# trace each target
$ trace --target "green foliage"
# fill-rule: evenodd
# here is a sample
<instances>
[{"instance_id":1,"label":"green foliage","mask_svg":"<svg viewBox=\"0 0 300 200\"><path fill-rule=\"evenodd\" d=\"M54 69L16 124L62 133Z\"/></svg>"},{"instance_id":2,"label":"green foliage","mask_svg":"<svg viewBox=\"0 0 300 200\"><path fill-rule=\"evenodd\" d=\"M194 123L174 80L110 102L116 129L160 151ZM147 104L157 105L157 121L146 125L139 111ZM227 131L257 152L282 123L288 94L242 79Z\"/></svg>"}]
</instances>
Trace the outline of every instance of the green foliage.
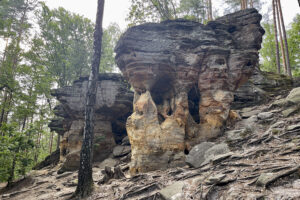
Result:
<instances>
[{"instance_id":1,"label":"green foliage","mask_svg":"<svg viewBox=\"0 0 300 200\"><path fill-rule=\"evenodd\" d=\"M16 170L16 175L17 177L21 175L24 176L27 171L30 170L30 167L33 162L32 158L31 153L34 147L34 143L32 139L32 134L31 129L24 133L17 131L17 125L12 123L13 124L3 124L1 128L1 132L2 136L0 138L0 162L2 163L0 166L0 182L12 180L15 172L11 170Z\"/></svg>"},{"instance_id":2,"label":"green foliage","mask_svg":"<svg viewBox=\"0 0 300 200\"><path fill-rule=\"evenodd\" d=\"M274 72L278 71L277 70L276 63L276 51L274 31L273 24L271 23L264 23L263 26L264 30L265 28L265 33L262 45L262 49L260 50L261 60L261 69L265 71ZM287 30L287 36L289 51L290 62L292 71L294 77L296 76L300 76L300 20L300 15L298 14L294 19L289 30ZM281 66L281 73L283 73L283 66ZM280 48L280 41L279 43L279 50ZM279 53L281 54L281 50ZM282 64L282 60L281 58L281 62Z\"/></svg>"},{"instance_id":3,"label":"green foliage","mask_svg":"<svg viewBox=\"0 0 300 200\"><path fill-rule=\"evenodd\" d=\"M181 15L185 18L190 20L197 21L202 23L206 23L207 22L206 18L207 12L207 7L206 0L181 0L180 2L180 6L178 9Z\"/></svg>"},{"instance_id":4,"label":"green foliage","mask_svg":"<svg viewBox=\"0 0 300 200\"><path fill-rule=\"evenodd\" d=\"M291 28L287 31L289 52L290 57L290 61L291 67L293 74L293 76L300 76L300 14L297 14L293 21L291 25Z\"/></svg>"},{"instance_id":5,"label":"green foliage","mask_svg":"<svg viewBox=\"0 0 300 200\"><path fill-rule=\"evenodd\" d=\"M263 40L262 47L260 51L260 54L263 60L262 61L261 69L265 71L276 72L277 69L276 64L276 53L275 40L274 33L273 24L265 23L262 25L265 31L264 39Z\"/></svg>"},{"instance_id":6,"label":"green foliage","mask_svg":"<svg viewBox=\"0 0 300 200\"><path fill-rule=\"evenodd\" d=\"M118 25L116 24L111 24L103 31L102 46L102 50L100 67L99 71L102 72L112 72L112 71L117 69L116 67L114 51L115 46L121 35L121 31Z\"/></svg>"},{"instance_id":7,"label":"green foliage","mask_svg":"<svg viewBox=\"0 0 300 200\"><path fill-rule=\"evenodd\" d=\"M225 5L228 5L225 8L225 14L226 14L230 13L235 12L241 9L241 0L226 0L224 1ZM257 9L257 10L261 10L262 6L264 2L263 0L253 0L253 7ZM249 4L250 0L248 0L248 8L250 7Z\"/></svg>"},{"instance_id":8,"label":"green foliage","mask_svg":"<svg viewBox=\"0 0 300 200\"><path fill-rule=\"evenodd\" d=\"M207 23L207 0L168 0L170 1L164 0L131 0L131 5L129 14L127 20L130 22L129 26L140 24L148 22L159 22L165 20L172 19L183 18L195 21L202 23Z\"/></svg>"},{"instance_id":9,"label":"green foliage","mask_svg":"<svg viewBox=\"0 0 300 200\"><path fill-rule=\"evenodd\" d=\"M50 93L53 88L69 85L81 76L89 74L93 49L93 39L94 25L90 20L61 8L51 10L44 3L40 3L36 0L1 0L0 5L0 42L4 45L0 54L0 129L1 139L0 155L0 181L11 181L25 174L34 165L49 155L50 143L55 151L57 135L54 136L53 142L50 141L52 134L47 126L53 115L53 109L56 103ZM103 31L102 61L99 67L101 72L108 72L115 71L114 48L121 34L120 28L115 23Z\"/></svg>"},{"instance_id":10,"label":"green foliage","mask_svg":"<svg viewBox=\"0 0 300 200\"><path fill-rule=\"evenodd\" d=\"M162 20L173 19L174 19L176 14L176 10L175 3L176 5L176 0L167 1L165 0L131 0L131 5L129 13L127 20L130 22L130 26L144 23L149 22L158 22Z\"/></svg>"},{"instance_id":11,"label":"green foliage","mask_svg":"<svg viewBox=\"0 0 300 200\"><path fill-rule=\"evenodd\" d=\"M41 28L41 35L43 43L43 54L42 54L44 63L53 78L54 76L60 88L61 87L68 85L70 85L74 80L83 75L88 75L90 70L93 42L92 40L93 36L93 29L94 25L91 21L76 14L71 13L62 8L51 10L43 3L41 12L39 14L39 24Z\"/></svg>"}]
</instances>

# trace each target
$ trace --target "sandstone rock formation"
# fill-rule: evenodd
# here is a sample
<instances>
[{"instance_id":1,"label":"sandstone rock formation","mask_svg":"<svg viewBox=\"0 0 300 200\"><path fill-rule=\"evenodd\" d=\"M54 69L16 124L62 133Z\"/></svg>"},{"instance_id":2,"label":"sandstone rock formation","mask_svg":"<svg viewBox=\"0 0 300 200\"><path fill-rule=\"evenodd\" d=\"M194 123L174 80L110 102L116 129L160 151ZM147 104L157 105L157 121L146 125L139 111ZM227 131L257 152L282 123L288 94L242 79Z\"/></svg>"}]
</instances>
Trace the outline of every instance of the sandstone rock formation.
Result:
<instances>
[{"instance_id":1,"label":"sandstone rock formation","mask_svg":"<svg viewBox=\"0 0 300 200\"><path fill-rule=\"evenodd\" d=\"M123 137L126 136L125 123L132 110L133 93L129 89L129 84L125 82L125 81L120 74L109 74L100 74L98 80L97 98L95 108L95 118L94 153L94 161L101 161L108 157L109 154L111 154L116 143L121 143ZM61 118L54 119L49 125L51 129L61 134L63 138L60 145L61 155L60 160L64 162L62 169L65 170L73 170L78 168L79 164L79 153L81 148L84 123L84 114L86 90L88 81L88 77L83 77L78 80L71 86L69 86L55 90L53 93L61 103L54 109L56 115Z\"/></svg>"},{"instance_id":2,"label":"sandstone rock formation","mask_svg":"<svg viewBox=\"0 0 300 200\"><path fill-rule=\"evenodd\" d=\"M230 104L233 100L233 92L243 83L247 80L258 63L258 53L264 32L260 25L261 15L254 9L249 9L230 14L210 22L206 25L181 19L159 23L149 23L133 27L127 30L118 43L116 49L116 58L118 66L135 91L133 100L134 108L133 114L128 118L126 126L132 149L132 157L131 172L133 173L166 168L170 166L177 166L183 164L185 155L193 146L201 141L217 136L222 132L230 111Z\"/></svg>"}]
</instances>

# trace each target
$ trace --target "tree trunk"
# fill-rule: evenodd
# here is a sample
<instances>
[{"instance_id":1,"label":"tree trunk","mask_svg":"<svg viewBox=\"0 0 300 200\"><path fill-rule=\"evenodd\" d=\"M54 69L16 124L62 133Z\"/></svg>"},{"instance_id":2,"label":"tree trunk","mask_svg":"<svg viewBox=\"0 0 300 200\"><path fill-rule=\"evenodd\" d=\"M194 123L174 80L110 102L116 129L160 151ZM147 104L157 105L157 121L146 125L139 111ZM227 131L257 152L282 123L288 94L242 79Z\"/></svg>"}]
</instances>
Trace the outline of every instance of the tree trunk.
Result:
<instances>
[{"instance_id":1,"label":"tree trunk","mask_svg":"<svg viewBox=\"0 0 300 200\"><path fill-rule=\"evenodd\" d=\"M74 196L80 198L84 198L90 195L92 191L93 187L92 167L93 153L94 124L94 105L96 100L97 86L97 82L101 57L102 35L103 35L102 26L104 6L104 0L98 0L97 14L96 18L96 22L94 36L94 54L93 56L91 73L90 73L88 86L86 98L85 115L85 125L84 130L83 141L81 150L80 155L80 165L78 175L78 182L76 190Z\"/></svg>"},{"instance_id":2,"label":"tree trunk","mask_svg":"<svg viewBox=\"0 0 300 200\"><path fill-rule=\"evenodd\" d=\"M23 132L24 131L26 126L27 116L25 116L23 120L21 132Z\"/></svg>"},{"instance_id":3,"label":"tree trunk","mask_svg":"<svg viewBox=\"0 0 300 200\"><path fill-rule=\"evenodd\" d=\"M277 29L276 14L276 5L275 0L272 1L273 13L273 22L274 32L274 36L276 48L276 59L277 73L280 74L280 60L279 49L278 38Z\"/></svg>"},{"instance_id":4,"label":"tree trunk","mask_svg":"<svg viewBox=\"0 0 300 200\"><path fill-rule=\"evenodd\" d=\"M277 0L275 0L276 2L276 11L277 15L278 27L280 38L280 44L282 56L284 68L284 73L287 74L287 70L286 59L284 47L283 38L281 28L281 23L279 15L279 11L278 4Z\"/></svg>"},{"instance_id":5,"label":"tree trunk","mask_svg":"<svg viewBox=\"0 0 300 200\"><path fill-rule=\"evenodd\" d=\"M5 106L3 119L2 123L7 123L9 114L10 112L10 110L12 103L13 96L11 95L13 95L11 91L7 93L9 94L8 95L7 100Z\"/></svg>"},{"instance_id":6,"label":"tree trunk","mask_svg":"<svg viewBox=\"0 0 300 200\"><path fill-rule=\"evenodd\" d=\"M35 163L37 163L39 154L40 144L41 137L42 133L41 134L42 129L42 125L40 125L39 130L38 136L36 142L36 148L34 158Z\"/></svg>"},{"instance_id":7,"label":"tree trunk","mask_svg":"<svg viewBox=\"0 0 300 200\"><path fill-rule=\"evenodd\" d=\"M287 40L285 27L282 11L281 4L280 0L277 0L277 4L279 11L279 13L278 13L280 16L282 28L284 43L285 47L284 50L285 48L286 62L287 69L287 73L292 79L292 76L289 57L288 45Z\"/></svg>"},{"instance_id":8,"label":"tree trunk","mask_svg":"<svg viewBox=\"0 0 300 200\"><path fill-rule=\"evenodd\" d=\"M57 138L56 150L59 150L60 146L60 135L58 133Z\"/></svg>"},{"instance_id":9,"label":"tree trunk","mask_svg":"<svg viewBox=\"0 0 300 200\"><path fill-rule=\"evenodd\" d=\"M4 95L3 95L4 97L3 98L1 111L0 118L0 128L4 122L5 114L5 110L6 106L5 106L7 102L8 95L7 94L7 89L4 90Z\"/></svg>"},{"instance_id":10,"label":"tree trunk","mask_svg":"<svg viewBox=\"0 0 300 200\"><path fill-rule=\"evenodd\" d=\"M242 11L244 8L244 0L240 0L241 8Z\"/></svg>"},{"instance_id":11,"label":"tree trunk","mask_svg":"<svg viewBox=\"0 0 300 200\"><path fill-rule=\"evenodd\" d=\"M11 169L10 170L9 175L8 182L6 187L9 188L11 188L14 177L15 168L16 162L16 155L14 155Z\"/></svg>"},{"instance_id":12,"label":"tree trunk","mask_svg":"<svg viewBox=\"0 0 300 200\"><path fill-rule=\"evenodd\" d=\"M53 134L54 134L52 130L50 137L49 151L49 154L53 153L52 152L53 136Z\"/></svg>"},{"instance_id":13,"label":"tree trunk","mask_svg":"<svg viewBox=\"0 0 300 200\"><path fill-rule=\"evenodd\" d=\"M250 8L254 8L253 4L253 0L250 0Z\"/></svg>"},{"instance_id":14,"label":"tree trunk","mask_svg":"<svg viewBox=\"0 0 300 200\"><path fill-rule=\"evenodd\" d=\"M208 21L211 21L212 19L212 4L211 0L208 0Z\"/></svg>"}]
</instances>

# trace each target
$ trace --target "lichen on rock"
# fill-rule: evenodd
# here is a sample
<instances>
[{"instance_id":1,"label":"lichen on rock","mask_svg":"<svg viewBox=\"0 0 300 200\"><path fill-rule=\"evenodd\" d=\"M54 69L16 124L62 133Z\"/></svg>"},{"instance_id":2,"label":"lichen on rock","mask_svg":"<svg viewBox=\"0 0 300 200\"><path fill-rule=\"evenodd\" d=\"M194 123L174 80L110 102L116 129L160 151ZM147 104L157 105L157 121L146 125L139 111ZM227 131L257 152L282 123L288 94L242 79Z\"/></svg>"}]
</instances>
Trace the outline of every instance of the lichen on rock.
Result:
<instances>
[{"instance_id":1,"label":"lichen on rock","mask_svg":"<svg viewBox=\"0 0 300 200\"><path fill-rule=\"evenodd\" d=\"M133 173L165 168L169 166L184 164L184 157L183 152L187 153L193 146L201 142L217 136L222 133L230 111L230 105L234 98L233 92L242 84L247 81L258 63L258 55L264 31L260 25L261 15L254 9L247 9L220 18L205 25L195 22L182 19L165 21L160 23L149 23L132 27L125 32L115 48L117 64L124 76L135 90L133 104L133 114L128 118L126 127L132 149L132 155L131 172Z\"/></svg>"}]
</instances>

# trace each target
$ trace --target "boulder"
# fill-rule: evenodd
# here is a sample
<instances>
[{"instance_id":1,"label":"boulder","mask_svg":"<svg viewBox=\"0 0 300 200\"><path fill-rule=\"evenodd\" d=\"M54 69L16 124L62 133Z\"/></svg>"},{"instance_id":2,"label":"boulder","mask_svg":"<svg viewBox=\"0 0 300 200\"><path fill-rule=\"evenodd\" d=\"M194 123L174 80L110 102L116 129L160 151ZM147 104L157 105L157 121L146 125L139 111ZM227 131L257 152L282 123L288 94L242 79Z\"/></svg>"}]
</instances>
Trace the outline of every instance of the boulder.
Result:
<instances>
[{"instance_id":1,"label":"boulder","mask_svg":"<svg viewBox=\"0 0 300 200\"><path fill-rule=\"evenodd\" d=\"M123 138L122 141L122 145L130 145L130 142L128 136L127 136Z\"/></svg>"},{"instance_id":2,"label":"boulder","mask_svg":"<svg viewBox=\"0 0 300 200\"><path fill-rule=\"evenodd\" d=\"M227 158L228 154L230 151L227 144L223 143L215 145L208 149L205 153L205 161L201 165L206 164L215 159L215 158L219 158L220 155L226 155Z\"/></svg>"},{"instance_id":3,"label":"boulder","mask_svg":"<svg viewBox=\"0 0 300 200\"><path fill-rule=\"evenodd\" d=\"M248 9L221 17L205 25L184 19L170 20L159 23L149 23L129 28L121 37L115 49L117 65L134 89L133 114L128 118L126 126L132 150L131 173L141 172L164 168L171 164L176 153L190 150L192 146L211 138L216 137L222 133L230 112L230 105L234 99L234 92L237 88L248 80L258 63L258 52L260 48L264 31L260 25L261 15L254 9Z\"/></svg>"},{"instance_id":4,"label":"boulder","mask_svg":"<svg viewBox=\"0 0 300 200\"><path fill-rule=\"evenodd\" d=\"M159 192L163 197L164 199L169 200L180 200L184 198L183 193L184 182L183 181L179 181L174 183L173 184L166 187L159 191Z\"/></svg>"},{"instance_id":5,"label":"boulder","mask_svg":"<svg viewBox=\"0 0 300 200\"><path fill-rule=\"evenodd\" d=\"M98 166L100 169L104 169L106 167L111 167L111 168L115 167L118 163L119 162L115 159L111 158L108 158L106 159L99 164Z\"/></svg>"},{"instance_id":6,"label":"boulder","mask_svg":"<svg viewBox=\"0 0 300 200\"><path fill-rule=\"evenodd\" d=\"M55 165L58 164L60 156L60 151L58 148L57 150L53 152L42 161L36 165L31 169L35 170L39 170L43 168L51 165Z\"/></svg>"},{"instance_id":7,"label":"boulder","mask_svg":"<svg viewBox=\"0 0 300 200\"><path fill-rule=\"evenodd\" d=\"M230 151L227 144L223 143L215 145L214 143L208 142L203 142L192 148L192 149L186 157L186 163L192 167L197 168L209 163L210 161L217 160L230 157L229 152ZM219 155L224 155L224 157L222 156Z\"/></svg>"},{"instance_id":8,"label":"boulder","mask_svg":"<svg viewBox=\"0 0 300 200\"><path fill-rule=\"evenodd\" d=\"M206 151L214 145L214 143L208 142L203 142L199 144L195 146L194 146L187 156L186 159L186 163L190 165L191 166L196 168L201 166L201 165L205 160L206 159L205 156Z\"/></svg>"},{"instance_id":9,"label":"boulder","mask_svg":"<svg viewBox=\"0 0 300 200\"><path fill-rule=\"evenodd\" d=\"M286 98L287 101L292 102L295 104L299 104L300 102L300 87L299 87L292 89L289 94Z\"/></svg>"},{"instance_id":10,"label":"boulder","mask_svg":"<svg viewBox=\"0 0 300 200\"><path fill-rule=\"evenodd\" d=\"M293 114L294 114L300 110L300 87L299 87L292 89L288 95L285 99L280 99L275 101L270 107L281 107L282 109L282 113L284 117L287 117Z\"/></svg>"},{"instance_id":11,"label":"boulder","mask_svg":"<svg viewBox=\"0 0 300 200\"><path fill-rule=\"evenodd\" d=\"M131 151L131 147L129 146L118 145L114 147L113 152L114 157L121 157L126 155L130 153Z\"/></svg>"}]
</instances>

